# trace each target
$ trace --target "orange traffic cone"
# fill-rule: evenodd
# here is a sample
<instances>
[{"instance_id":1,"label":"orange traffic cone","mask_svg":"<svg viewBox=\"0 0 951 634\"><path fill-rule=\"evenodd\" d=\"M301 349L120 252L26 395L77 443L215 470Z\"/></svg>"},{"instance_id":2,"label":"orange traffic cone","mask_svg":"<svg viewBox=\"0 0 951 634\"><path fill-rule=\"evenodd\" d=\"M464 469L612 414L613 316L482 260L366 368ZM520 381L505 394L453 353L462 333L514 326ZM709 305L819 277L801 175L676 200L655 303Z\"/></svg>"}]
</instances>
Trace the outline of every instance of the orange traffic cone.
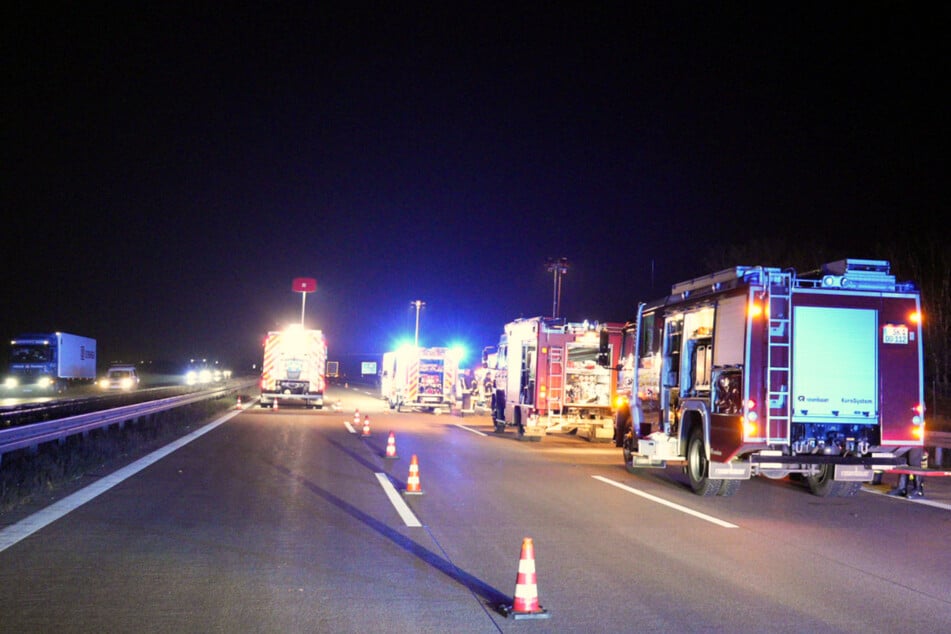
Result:
<instances>
[{"instance_id":1,"label":"orange traffic cone","mask_svg":"<svg viewBox=\"0 0 951 634\"><path fill-rule=\"evenodd\" d=\"M395 443L395 434L391 431L388 438L385 454L385 458L390 459L396 459L397 457Z\"/></svg>"},{"instance_id":2,"label":"orange traffic cone","mask_svg":"<svg viewBox=\"0 0 951 634\"><path fill-rule=\"evenodd\" d=\"M420 485L418 462L417 456L413 453L411 460L405 493L408 494L423 494Z\"/></svg>"},{"instance_id":3,"label":"orange traffic cone","mask_svg":"<svg viewBox=\"0 0 951 634\"><path fill-rule=\"evenodd\" d=\"M353 419L353 423L355 427L359 427L360 425L360 418L359 409L355 410Z\"/></svg>"},{"instance_id":4,"label":"orange traffic cone","mask_svg":"<svg viewBox=\"0 0 951 634\"><path fill-rule=\"evenodd\" d=\"M532 538L527 537L523 539L517 576L514 600L512 606L502 606L502 611L505 616L517 619L540 619L550 617L549 613L539 605L533 543Z\"/></svg>"},{"instance_id":5,"label":"orange traffic cone","mask_svg":"<svg viewBox=\"0 0 951 634\"><path fill-rule=\"evenodd\" d=\"M371 434L370 427L370 423L369 416L365 416L364 418L362 432L362 436L370 436Z\"/></svg>"},{"instance_id":6,"label":"orange traffic cone","mask_svg":"<svg viewBox=\"0 0 951 634\"><path fill-rule=\"evenodd\" d=\"M273 410L276 411L279 409L279 398L275 397L273 405Z\"/></svg>"},{"instance_id":7,"label":"orange traffic cone","mask_svg":"<svg viewBox=\"0 0 951 634\"><path fill-rule=\"evenodd\" d=\"M241 397L242 396L238 395L235 409L240 410L242 409Z\"/></svg>"}]
</instances>

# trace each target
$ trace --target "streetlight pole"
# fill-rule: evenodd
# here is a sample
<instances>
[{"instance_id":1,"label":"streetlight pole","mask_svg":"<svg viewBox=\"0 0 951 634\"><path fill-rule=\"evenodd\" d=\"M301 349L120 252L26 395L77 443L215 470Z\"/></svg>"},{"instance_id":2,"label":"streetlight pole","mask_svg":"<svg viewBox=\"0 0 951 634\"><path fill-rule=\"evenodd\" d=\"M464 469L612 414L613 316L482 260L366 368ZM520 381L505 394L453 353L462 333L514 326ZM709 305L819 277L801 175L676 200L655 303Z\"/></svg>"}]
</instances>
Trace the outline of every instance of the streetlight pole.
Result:
<instances>
[{"instance_id":1,"label":"streetlight pole","mask_svg":"<svg viewBox=\"0 0 951 634\"><path fill-rule=\"evenodd\" d=\"M305 310L306 298L306 294L316 290L316 280L313 278L304 278L295 278L292 282L292 290L302 294L301 323L302 328L304 325Z\"/></svg>"},{"instance_id":2,"label":"streetlight pole","mask_svg":"<svg viewBox=\"0 0 951 634\"><path fill-rule=\"evenodd\" d=\"M568 272L568 261L566 257L562 257L557 260L549 258L547 264L547 271L554 273L553 284L553 306L552 317L557 319L560 308L561 286L561 277Z\"/></svg>"},{"instance_id":3,"label":"streetlight pole","mask_svg":"<svg viewBox=\"0 0 951 634\"><path fill-rule=\"evenodd\" d=\"M420 300L416 300L410 303L415 307L416 312L415 319L415 330L414 345L418 348L419 328L419 318L420 310L425 304L425 302Z\"/></svg>"}]
</instances>

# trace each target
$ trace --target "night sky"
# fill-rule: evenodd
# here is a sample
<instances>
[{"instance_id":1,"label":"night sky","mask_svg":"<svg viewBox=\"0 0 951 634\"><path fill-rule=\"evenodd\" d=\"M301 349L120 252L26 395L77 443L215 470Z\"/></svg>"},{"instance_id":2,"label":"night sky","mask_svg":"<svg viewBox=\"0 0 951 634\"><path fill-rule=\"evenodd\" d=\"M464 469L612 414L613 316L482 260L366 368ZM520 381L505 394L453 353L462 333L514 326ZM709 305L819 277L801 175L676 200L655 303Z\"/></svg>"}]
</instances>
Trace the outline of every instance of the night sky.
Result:
<instances>
[{"instance_id":1,"label":"night sky","mask_svg":"<svg viewBox=\"0 0 951 634\"><path fill-rule=\"evenodd\" d=\"M666 294L673 282L705 274L710 254L753 240L820 245L841 257L877 257L880 245L937 230L948 205L948 9L927 3L571 3L323 3L268 3L268 10L165 2L37 10L30 2L3 9L2 181L4 289L0 336L58 329L97 338L101 365L113 360L212 358L240 368L259 359L264 333L301 320L302 297L290 287L295 277L315 277L318 291L306 296L306 324L326 331L332 360L379 354L415 332L414 300L422 300L420 344L467 343L476 356L514 318L552 314L554 281L546 260L566 257L559 314L571 320L625 321L639 302Z\"/></svg>"}]
</instances>

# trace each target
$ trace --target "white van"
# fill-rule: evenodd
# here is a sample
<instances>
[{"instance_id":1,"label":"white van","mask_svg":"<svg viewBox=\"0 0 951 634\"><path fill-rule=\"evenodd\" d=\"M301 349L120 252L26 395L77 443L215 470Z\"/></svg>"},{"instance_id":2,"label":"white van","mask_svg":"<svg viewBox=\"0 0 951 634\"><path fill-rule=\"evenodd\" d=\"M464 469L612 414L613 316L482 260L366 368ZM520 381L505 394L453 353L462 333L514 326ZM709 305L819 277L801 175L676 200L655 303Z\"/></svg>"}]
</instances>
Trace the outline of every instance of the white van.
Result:
<instances>
[{"instance_id":1,"label":"white van","mask_svg":"<svg viewBox=\"0 0 951 634\"><path fill-rule=\"evenodd\" d=\"M109 390L121 390L126 391L136 389L139 383L139 379L135 365L111 365L107 371L105 378L101 379L99 384L102 389Z\"/></svg>"}]
</instances>

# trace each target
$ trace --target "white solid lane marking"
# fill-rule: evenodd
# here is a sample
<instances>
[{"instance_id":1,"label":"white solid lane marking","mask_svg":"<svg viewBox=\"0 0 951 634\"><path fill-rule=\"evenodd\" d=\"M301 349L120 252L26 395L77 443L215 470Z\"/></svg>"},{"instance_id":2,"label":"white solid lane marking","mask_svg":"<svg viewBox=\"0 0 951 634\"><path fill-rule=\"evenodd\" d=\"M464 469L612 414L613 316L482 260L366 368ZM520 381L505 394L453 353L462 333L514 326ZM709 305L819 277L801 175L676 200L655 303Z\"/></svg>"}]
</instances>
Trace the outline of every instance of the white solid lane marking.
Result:
<instances>
[{"instance_id":1,"label":"white solid lane marking","mask_svg":"<svg viewBox=\"0 0 951 634\"><path fill-rule=\"evenodd\" d=\"M462 424L456 423L453 425L459 428L481 436L488 436L484 432L468 427Z\"/></svg>"},{"instance_id":2,"label":"white solid lane marking","mask_svg":"<svg viewBox=\"0 0 951 634\"><path fill-rule=\"evenodd\" d=\"M382 473L375 473L376 476L387 496L403 520L405 525L409 527L420 527L423 526L393 486L386 474Z\"/></svg>"},{"instance_id":3,"label":"white solid lane marking","mask_svg":"<svg viewBox=\"0 0 951 634\"><path fill-rule=\"evenodd\" d=\"M0 531L0 552L6 549L60 518L176 450L215 428L242 411L234 411L124 467L32 515Z\"/></svg>"},{"instance_id":4,"label":"white solid lane marking","mask_svg":"<svg viewBox=\"0 0 951 634\"><path fill-rule=\"evenodd\" d=\"M726 528L737 528L737 525L724 521L663 499L633 488L601 476L591 476L595 479L668 507L720 526Z\"/></svg>"}]
</instances>

